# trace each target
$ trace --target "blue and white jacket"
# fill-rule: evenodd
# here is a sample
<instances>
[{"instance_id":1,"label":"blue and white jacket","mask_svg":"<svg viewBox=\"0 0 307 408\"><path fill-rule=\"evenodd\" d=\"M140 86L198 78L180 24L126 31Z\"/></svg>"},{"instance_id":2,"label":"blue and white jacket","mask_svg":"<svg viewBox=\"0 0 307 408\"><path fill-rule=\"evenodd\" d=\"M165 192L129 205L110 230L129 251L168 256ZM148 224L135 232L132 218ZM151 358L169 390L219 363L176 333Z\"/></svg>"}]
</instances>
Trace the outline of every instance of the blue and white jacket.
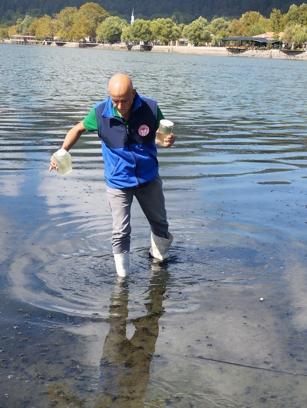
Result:
<instances>
[{"instance_id":1,"label":"blue and white jacket","mask_svg":"<svg viewBox=\"0 0 307 408\"><path fill-rule=\"evenodd\" d=\"M97 105L95 109L98 128L98 135L102 142L102 152L104 160L105 174L105 179L108 186L112 188L122 189L135 187L151 181L157 177L158 173L158 168L157 151L155 142L155 138L157 127L157 102L153 100L136 93L132 107L130 117L128 121L114 115L114 110L112 101L110 97Z\"/></svg>"}]
</instances>

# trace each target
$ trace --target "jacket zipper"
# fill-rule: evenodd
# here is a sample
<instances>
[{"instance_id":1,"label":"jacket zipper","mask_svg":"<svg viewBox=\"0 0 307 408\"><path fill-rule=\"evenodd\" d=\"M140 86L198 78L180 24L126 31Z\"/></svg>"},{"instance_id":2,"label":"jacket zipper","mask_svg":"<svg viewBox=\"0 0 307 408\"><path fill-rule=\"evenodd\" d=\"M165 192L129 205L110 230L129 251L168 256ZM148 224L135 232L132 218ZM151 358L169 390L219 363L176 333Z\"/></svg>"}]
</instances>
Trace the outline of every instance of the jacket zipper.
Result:
<instances>
[{"instance_id":1,"label":"jacket zipper","mask_svg":"<svg viewBox=\"0 0 307 408\"><path fill-rule=\"evenodd\" d=\"M128 138L128 146L134 161L135 165L135 177L137 181L138 186L140 183L139 179L137 175L137 161L134 153L132 149L130 148L129 139L130 132L129 131L129 125L127 124L125 124L127 134Z\"/></svg>"}]
</instances>

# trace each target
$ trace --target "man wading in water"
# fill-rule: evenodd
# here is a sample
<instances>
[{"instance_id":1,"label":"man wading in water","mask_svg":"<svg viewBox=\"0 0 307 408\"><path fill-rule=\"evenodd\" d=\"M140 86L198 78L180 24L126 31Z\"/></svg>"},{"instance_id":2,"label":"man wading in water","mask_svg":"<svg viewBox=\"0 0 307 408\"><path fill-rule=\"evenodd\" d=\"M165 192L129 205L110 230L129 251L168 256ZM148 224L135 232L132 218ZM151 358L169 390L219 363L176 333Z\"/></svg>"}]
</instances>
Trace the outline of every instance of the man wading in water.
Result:
<instances>
[{"instance_id":1,"label":"man wading in water","mask_svg":"<svg viewBox=\"0 0 307 408\"><path fill-rule=\"evenodd\" d=\"M96 132L101 140L108 200L111 209L113 222L112 239L112 246L117 274L121 277L125 277L129 271L130 234L131 233L130 214L133 197L137 199L151 227L151 247L149 251L151 256L161 261L166 260L173 236L169 233L161 180L158 173L158 167L156 143L162 144L156 140L156 133L163 115L155 101L137 93L133 86L131 79L126 74L118 73L111 78L108 85L109 97L92 109L82 121L69 130L61 147L67 151L77 142L83 131ZM171 147L176 139L172 133L164 137L163 147ZM57 169L55 159L51 157L49 171Z\"/></svg>"}]
</instances>

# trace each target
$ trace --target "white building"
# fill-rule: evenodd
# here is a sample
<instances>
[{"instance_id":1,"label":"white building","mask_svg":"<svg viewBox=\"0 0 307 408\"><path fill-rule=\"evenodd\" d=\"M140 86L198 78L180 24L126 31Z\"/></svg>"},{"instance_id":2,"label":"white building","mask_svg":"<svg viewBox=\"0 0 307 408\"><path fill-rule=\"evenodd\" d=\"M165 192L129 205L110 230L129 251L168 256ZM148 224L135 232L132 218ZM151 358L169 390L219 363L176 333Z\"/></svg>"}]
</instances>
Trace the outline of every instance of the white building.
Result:
<instances>
[{"instance_id":1,"label":"white building","mask_svg":"<svg viewBox=\"0 0 307 408\"><path fill-rule=\"evenodd\" d=\"M135 20L134 13L134 9L132 9L132 11L130 23L132 25L133 24Z\"/></svg>"}]
</instances>

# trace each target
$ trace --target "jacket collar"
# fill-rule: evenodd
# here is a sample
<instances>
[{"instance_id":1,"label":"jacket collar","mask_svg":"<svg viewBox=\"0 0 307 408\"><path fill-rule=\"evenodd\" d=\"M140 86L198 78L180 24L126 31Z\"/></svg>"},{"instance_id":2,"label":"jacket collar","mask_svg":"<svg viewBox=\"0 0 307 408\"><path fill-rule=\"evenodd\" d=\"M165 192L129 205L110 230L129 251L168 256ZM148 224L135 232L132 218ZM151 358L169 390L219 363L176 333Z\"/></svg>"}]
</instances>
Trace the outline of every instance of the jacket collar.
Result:
<instances>
[{"instance_id":1,"label":"jacket collar","mask_svg":"<svg viewBox=\"0 0 307 408\"><path fill-rule=\"evenodd\" d=\"M104 109L102 113L102 116L108 118L118 118L118 116L116 114L112 101L111 97L108 97L105 101L105 105ZM140 108L142 104L142 100L141 96L137 93L135 95L131 109L132 113L133 112Z\"/></svg>"}]
</instances>

